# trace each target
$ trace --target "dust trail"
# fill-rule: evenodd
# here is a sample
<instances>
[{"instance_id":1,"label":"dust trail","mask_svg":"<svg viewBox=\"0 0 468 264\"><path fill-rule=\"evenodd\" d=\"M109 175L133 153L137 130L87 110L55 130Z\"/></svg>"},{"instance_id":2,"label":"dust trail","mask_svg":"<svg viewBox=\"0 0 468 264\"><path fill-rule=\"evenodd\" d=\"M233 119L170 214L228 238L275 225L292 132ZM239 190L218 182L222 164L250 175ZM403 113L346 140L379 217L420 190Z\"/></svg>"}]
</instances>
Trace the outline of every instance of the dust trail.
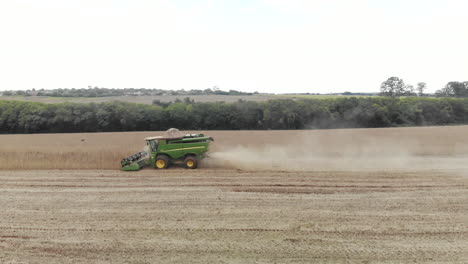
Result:
<instances>
[{"instance_id":1,"label":"dust trail","mask_svg":"<svg viewBox=\"0 0 468 264\"><path fill-rule=\"evenodd\" d=\"M234 168L248 170L287 170L294 171L317 170L388 170L399 169L403 170L440 169L468 170L468 155L465 150L459 151L455 148L442 151L414 140L385 140L370 137L360 138L342 136L331 141L318 138L295 139L288 143L274 144L267 144L260 146L235 146L223 148L210 154L209 158L205 162L208 167Z\"/></svg>"}]
</instances>

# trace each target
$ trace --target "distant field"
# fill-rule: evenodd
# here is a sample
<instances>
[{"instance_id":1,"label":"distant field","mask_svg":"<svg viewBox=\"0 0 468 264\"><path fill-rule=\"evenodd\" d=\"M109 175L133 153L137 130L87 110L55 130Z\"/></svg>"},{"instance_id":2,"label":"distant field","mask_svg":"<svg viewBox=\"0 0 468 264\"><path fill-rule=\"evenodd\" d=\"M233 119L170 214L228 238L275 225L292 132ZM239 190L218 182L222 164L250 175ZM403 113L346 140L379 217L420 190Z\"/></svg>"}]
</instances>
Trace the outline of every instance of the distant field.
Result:
<instances>
[{"instance_id":1,"label":"distant field","mask_svg":"<svg viewBox=\"0 0 468 264\"><path fill-rule=\"evenodd\" d=\"M143 104L152 104L153 100L159 100L163 102L175 101L177 99L183 100L184 98L189 97L197 102L214 102L218 101L231 102L235 102L241 99L249 101L264 101L272 99L277 99L282 96L270 95L253 95L249 96L245 95L241 96L213 95L186 95L172 96L166 95L168 96L123 96L101 97L59 97L37 96L0 96L0 100L11 100L32 102L53 103L73 102L82 103L89 103L93 102L96 103L114 101L122 101Z\"/></svg>"},{"instance_id":2,"label":"distant field","mask_svg":"<svg viewBox=\"0 0 468 264\"><path fill-rule=\"evenodd\" d=\"M324 99L348 97L368 97L366 96L352 96L330 95L286 95L282 94L276 95L263 95L244 95L240 96L220 95L189 95L169 96L171 95L163 96L123 96L101 97L59 97L37 96L0 96L0 100L11 100L32 102L53 103L73 102L86 103L94 102L94 103L114 101L123 101L144 104L152 104L153 100L159 100L163 102L175 101L177 98L182 100L187 97L188 97L198 102L210 102L223 101L228 103L240 100L253 101L265 101L273 99L289 98L312 99Z\"/></svg>"},{"instance_id":3,"label":"distant field","mask_svg":"<svg viewBox=\"0 0 468 264\"><path fill-rule=\"evenodd\" d=\"M298 95L288 94L286 95L276 95L279 97L288 98L292 98L311 99L328 99L348 97L375 97L377 96L359 95L311 95Z\"/></svg>"}]
</instances>

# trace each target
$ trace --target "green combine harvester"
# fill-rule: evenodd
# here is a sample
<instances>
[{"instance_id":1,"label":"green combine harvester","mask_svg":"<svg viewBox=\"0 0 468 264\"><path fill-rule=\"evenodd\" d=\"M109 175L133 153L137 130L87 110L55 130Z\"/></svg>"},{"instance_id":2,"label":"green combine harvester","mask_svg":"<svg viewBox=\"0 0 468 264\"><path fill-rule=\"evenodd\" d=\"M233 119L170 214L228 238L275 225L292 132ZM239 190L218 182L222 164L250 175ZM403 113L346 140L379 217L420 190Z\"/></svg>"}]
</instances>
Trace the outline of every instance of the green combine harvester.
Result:
<instances>
[{"instance_id":1,"label":"green combine harvester","mask_svg":"<svg viewBox=\"0 0 468 264\"><path fill-rule=\"evenodd\" d=\"M171 129L166 131L166 135L162 136L151 137L145 138L148 151L139 152L129 157L125 158L121 161L121 170L126 171L137 171L147 166L152 166L157 169L165 169L172 164L182 163L187 169L195 169L198 167L199 161L205 157L209 147L209 143L215 140L211 137L208 137L203 134L190 134L184 135L176 129Z\"/></svg>"}]
</instances>

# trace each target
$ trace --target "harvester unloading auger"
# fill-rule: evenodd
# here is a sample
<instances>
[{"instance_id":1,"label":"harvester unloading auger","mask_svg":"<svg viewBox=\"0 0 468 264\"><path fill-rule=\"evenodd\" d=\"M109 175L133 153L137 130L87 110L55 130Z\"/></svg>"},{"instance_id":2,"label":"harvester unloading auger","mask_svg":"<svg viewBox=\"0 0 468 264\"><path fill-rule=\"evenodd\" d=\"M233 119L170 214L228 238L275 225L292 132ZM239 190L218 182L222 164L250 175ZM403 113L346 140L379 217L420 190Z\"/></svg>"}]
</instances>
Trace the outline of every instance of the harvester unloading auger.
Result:
<instances>
[{"instance_id":1,"label":"harvester unloading auger","mask_svg":"<svg viewBox=\"0 0 468 264\"><path fill-rule=\"evenodd\" d=\"M186 168L191 169L197 168L199 161L205 157L208 150L209 144L214 139L203 134L187 134L185 135L177 129L171 128L162 136L151 137L145 138L148 151L139 152L122 160L121 163L122 170L127 171L136 171L147 166L152 166L158 169L166 169L170 164L179 163L183 163Z\"/></svg>"}]
</instances>

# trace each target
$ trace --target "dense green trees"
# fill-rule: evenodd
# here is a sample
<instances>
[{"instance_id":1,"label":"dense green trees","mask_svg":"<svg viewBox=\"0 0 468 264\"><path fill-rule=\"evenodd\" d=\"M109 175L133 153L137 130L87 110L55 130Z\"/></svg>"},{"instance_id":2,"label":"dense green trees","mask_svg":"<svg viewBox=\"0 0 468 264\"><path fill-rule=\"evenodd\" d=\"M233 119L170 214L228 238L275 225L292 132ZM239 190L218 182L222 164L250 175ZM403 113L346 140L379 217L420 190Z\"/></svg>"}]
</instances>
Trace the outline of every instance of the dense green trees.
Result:
<instances>
[{"instance_id":1,"label":"dense green trees","mask_svg":"<svg viewBox=\"0 0 468 264\"><path fill-rule=\"evenodd\" d=\"M454 82L449 82L443 89L436 91L436 96L441 97L468 97L468 81L462 82L452 81Z\"/></svg>"},{"instance_id":2,"label":"dense green trees","mask_svg":"<svg viewBox=\"0 0 468 264\"><path fill-rule=\"evenodd\" d=\"M468 99L407 97L401 98L371 97L344 97L327 99L281 99L264 102L240 101L230 104L221 102L205 103L196 103L189 99L164 105L146 105L122 102L92 103L83 104L77 103L47 104L31 102L7 101L0 101L0 133L44 133L79 132L165 130L172 127L186 130L191 129L197 130L280 129L312 129L335 128L379 127L460 124L468 124Z\"/></svg>"},{"instance_id":3,"label":"dense green trees","mask_svg":"<svg viewBox=\"0 0 468 264\"><path fill-rule=\"evenodd\" d=\"M426 96L447 97L451 97L464 98L468 97L468 81L463 82L453 81L447 83L443 89L437 90L433 95L424 94L424 92L427 88L427 84L424 82L418 82L415 93L415 88L411 85L404 83L403 79L396 77L389 77L386 81L382 82L379 95L393 98L405 96Z\"/></svg>"},{"instance_id":4,"label":"dense green trees","mask_svg":"<svg viewBox=\"0 0 468 264\"><path fill-rule=\"evenodd\" d=\"M385 81L381 84L380 91L381 89L380 95L383 96L395 97L404 96L415 96L414 89L415 88L411 85L406 85L403 80L397 77L390 77Z\"/></svg>"}]
</instances>

